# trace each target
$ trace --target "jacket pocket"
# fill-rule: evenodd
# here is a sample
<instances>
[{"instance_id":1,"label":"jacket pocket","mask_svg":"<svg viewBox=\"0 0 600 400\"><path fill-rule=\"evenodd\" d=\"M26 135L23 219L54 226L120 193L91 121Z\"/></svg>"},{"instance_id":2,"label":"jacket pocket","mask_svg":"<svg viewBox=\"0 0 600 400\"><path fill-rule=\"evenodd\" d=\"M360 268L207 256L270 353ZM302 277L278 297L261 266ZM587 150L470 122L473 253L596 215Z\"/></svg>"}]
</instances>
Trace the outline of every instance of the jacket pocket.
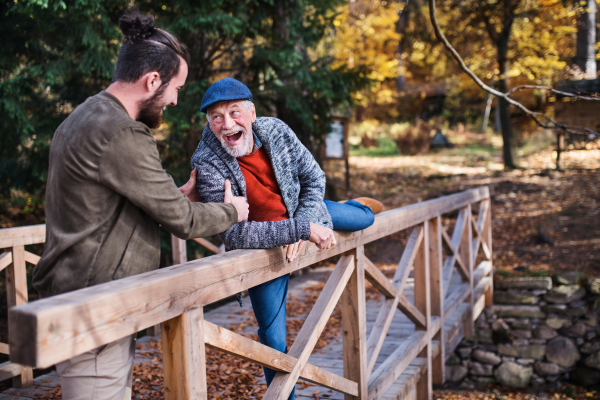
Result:
<instances>
[{"instance_id":1,"label":"jacket pocket","mask_svg":"<svg viewBox=\"0 0 600 400\"><path fill-rule=\"evenodd\" d=\"M130 237L125 250L122 258L118 266L112 276L112 279L115 280L123 278L132 275L132 267L130 263L130 260L136 249L136 242L138 241L139 237L140 224L137 224L134 229Z\"/></svg>"}]
</instances>

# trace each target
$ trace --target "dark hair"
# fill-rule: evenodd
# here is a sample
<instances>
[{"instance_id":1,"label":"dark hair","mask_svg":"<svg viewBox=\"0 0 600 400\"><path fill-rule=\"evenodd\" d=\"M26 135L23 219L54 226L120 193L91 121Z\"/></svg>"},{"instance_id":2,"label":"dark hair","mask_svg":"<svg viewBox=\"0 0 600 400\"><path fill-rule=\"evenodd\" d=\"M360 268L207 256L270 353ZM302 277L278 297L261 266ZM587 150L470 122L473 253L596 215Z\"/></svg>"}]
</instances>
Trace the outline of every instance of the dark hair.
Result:
<instances>
[{"instance_id":1,"label":"dark hair","mask_svg":"<svg viewBox=\"0 0 600 400\"><path fill-rule=\"evenodd\" d=\"M155 21L153 15L141 15L138 8L134 6L125 11L124 15L119 20L119 27L125 36L124 41L119 53L112 82L124 82L131 83L136 81L145 74L152 71L158 72L162 81L161 86L166 84L179 72L181 56L189 65L189 54L185 46L179 42L175 36L169 32L155 27Z\"/></svg>"}]
</instances>

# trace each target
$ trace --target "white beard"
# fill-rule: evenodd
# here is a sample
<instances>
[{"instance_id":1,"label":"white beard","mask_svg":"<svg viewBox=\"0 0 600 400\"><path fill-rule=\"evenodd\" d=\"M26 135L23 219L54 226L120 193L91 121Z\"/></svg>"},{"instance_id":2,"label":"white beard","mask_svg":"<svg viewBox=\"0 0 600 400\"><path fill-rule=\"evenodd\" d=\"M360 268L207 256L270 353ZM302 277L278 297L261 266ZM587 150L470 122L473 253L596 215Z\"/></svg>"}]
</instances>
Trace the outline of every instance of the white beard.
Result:
<instances>
[{"instance_id":1,"label":"white beard","mask_svg":"<svg viewBox=\"0 0 600 400\"><path fill-rule=\"evenodd\" d=\"M219 139L223 147L230 156L237 158L247 155L250 148L251 141L248 133L243 126L237 126L229 130L222 130L219 136ZM242 131L243 143L234 146L230 146L224 138L226 136Z\"/></svg>"}]
</instances>

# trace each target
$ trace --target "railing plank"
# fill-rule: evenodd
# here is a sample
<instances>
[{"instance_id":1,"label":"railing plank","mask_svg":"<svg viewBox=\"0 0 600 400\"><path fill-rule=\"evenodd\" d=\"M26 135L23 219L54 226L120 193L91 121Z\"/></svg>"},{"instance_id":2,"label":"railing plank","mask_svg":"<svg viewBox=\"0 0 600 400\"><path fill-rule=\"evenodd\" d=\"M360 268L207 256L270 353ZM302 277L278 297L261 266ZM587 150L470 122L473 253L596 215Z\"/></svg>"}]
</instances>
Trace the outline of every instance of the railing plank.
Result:
<instances>
[{"instance_id":1,"label":"railing plank","mask_svg":"<svg viewBox=\"0 0 600 400\"><path fill-rule=\"evenodd\" d=\"M465 230L462 236L459 253L463 260L467 262L468 274L466 281L469 285L469 294L467 297L467 301L470 305L470 312L473 313L474 303L473 288L474 290L473 273L474 257L471 246L473 239L471 219L472 219L471 206L470 204L465 207L466 213L466 225ZM474 325L471 313L471 318L466 318L463 330L465 337L472 337L474 334ZM465 281L464 276L462 281Z\"/></svg>"},{"instance_id":2,"label":"railing plank","mask_svg":"<svg viewBox=\"0 0 600 400\"><path fill-rule=\"evenodd\" d=\"M30 226L0 229L0 248L8 248L16 246L44 243L45 239L46 229L44 224L36 225Z\"/></svg>"},{"instance_id":3,"label":"railing plank","mask_svg":"<svg viewBox=\"0 0 600 400\"><path fill-rule=\"evenodd\" d=\"M3 381L18 376L21 372L21 366L17 364L16 364L9 361L1 364L0 365L0 381Z\"/></svg>"},{"instance_id":4,"label":"railing plank","mask_svg":"<svg viewBox=\"0 0 600 400\"><path fill-rule=\"evenodd\" d=\"M403 295L399 296L398 307L418 328L426 328L427 323L426 318L418 308L414 305Z\"/></svg>"},{"instance_id":5,"label":"railing plank","mask_svg":"<svg viewBox=\"0 0 600 400\"><path fill-rule=\"evenodd\" d=\"M368 385L369 390L368 395L369 400L378 400L396 380L427 344L428 335L426 331L417 331L412 334L374 371L369 380Z\"/></svg>"},{"instance_id":6,"label":"railing plank","mask_svg":"<svg viewBox=\"0 0 600 400\"><path fill-rule=\"evenodd\" d=\"M207 400L206 365L204 339L203 308L197 308L188 311L173 319L166 321L162 324L162 335L164 382L165 386L164 393L165 400Z\"/></svg>"},{"instance_id":7,"label":"railing plank","mask_svg":"<svg viewBox=\"0 0 600 400\"><path fill-rule=\"evenodd\" d=\"M386 336L394 314L399 301L399 295L404 289L408 277L413 265L414 260L420 247L423 237L423 227L419 225L414 227L408 240L392 282L397 289L396 295L394 299L384 300L381 307L375 323L369 335L367 342L368 365L367 370L367 375L370 375L374 367L382 345Z\"/></svg>"},{"instance_id":8,"label":"railing plank","mask_svg":"<svg viewBox=\"0 0 600 400\"><path fill-rule=\"evenodd\" d=\"M345 400L366 400L368 391L367 382L368 377L367 372L367 348L366 325L365 280L365 265L364 246L359 246L355 251L355 267L343 293L341 299L343 346L344 377L350 380L358 383L358 392L356 396L345 394Z\"/></svg>"},{"instance_id":9,"label":"railing plank","mask_svg":"<svg viewBox=\"0 0 600 400\"><path fill-rule=\"evenodd\" d=\"M12 252L10 250L3 252L0 256L0 271L4 270L4 269L12 263Z\"/></svg>"},{"instance_id":10,"label":"railing plank","mask_svg":"<svg viewBox=\"0 0 600 400\"><path fill-rule=\"evenodd\" d=\"M439 317L440 325L442 325L444 320L444 315L443 278L442 250L443 234L445 232L442 227L440 215L429 221L429 257L430 271L431 317ZM433 329L431 333L432 339L440 343L438 355L432 356L431 364L432 384L443 384L445 381L445 346L442 329L437 330Z\"/></svg>"},{"instance_id":11,"label":"railing plank","mask_svg":"<svg viewBox=\"0 0 600 400\"><path fill-rule=\"evenodd\" d=\"M25 252L24 245L17 245L12 248L12 264L5 269L6 279L7 307L9 310L14 307L26 304L28 301L28 292L26 270ZM30 367L21 366L20 375L13 378L13 386L18 387L29 387L33 382L33 373ZM17 326L8 324L10 327L9 332Z\"/></svg>"},{"instance_id":12,"label":"railing plank","mask_svg":"<svg viewBox=\"0 0 600 400\"><path fill-rule=\"evenodd\" d=\"M204 325L205 342L207 346L235 355L249 361L255 362L268 367L276 371L289 372L293 369L297 359L287 354L278 351L274 349L205 320ZM358 384L333 373L308 363L300 373L300 378L323 386L337 391L355 396L358 395Z\"/></svg>"},{"instance_id":13,"label":"railing plank","mask_svg":"<svg viewBox=\"0 0 600 400\"><path fill-rule=\"evenodd\" d=\"M389 279L367 258L365 256L365 278L378 290L387 298L392 298L396 297L397 293L397 289Z\"/></svg>"},{"instance_id":14,"label":"railing plank","mask_svg":"<svg viewBox=\"0 0 600 400\"><path fill-rule=\"evenodd\" d=\"M193 238L192 240L204 247L212 252L216 254L220 254L221 253L221 249L212 243L207 240L203 238Z\"/></svg>"},{"instance_id":15,"label":"railing plank","mask_svg":"<svg viewBox=\"0 0 600 400\"><path fill-rule=\"evenodd\" d=\"M268 400L286 400L293 389L299 376L309 357L334 308L341 296L354 270L354 255L346 253L340 259L313 307L289 350L288 354L298 359L292 370L288 373L278 372L273 379L263 399Z\"/></svg>"},{"instance_id":16,"label":"railing plank","mask_svg":"<svg viewBox=\"0 0 600 400\"><path fill-rule=\"evenodd\" d=\"M241 291L394 233L416 225L436 216L489 197L487 186L440 198L380 213L372 226L362 231L352 233L336 232L337 245L328 250L319 250L312 244L307 244L305 252L292 263L287 262L284 249L254 250L237 250L88 288L42 300L10 310L9 315L10 325L18 327L10 332L11 357L18 362L39 367L46 367L179 315L188 309L208 304L233 295Z\"/></svg>"},{"instance_id":17,"label":"railing plank","mask_svg":"<svg viewBox=\"0 0 600 400\"><path fill-rule=\"evenodd\" d=\"M25 251L25 256L24 254L25 261L36 266L39 261L41 257L29 252Z\"/></svg>"},{"instance_id":18,"label":"railing plank","mask_svg":"<svg viewBox=\"0 0 600 400\"><path fill-rule=\"evenodd\" d=\"M413 269L414 281L414 307L425 317L423 326L415 325L417 331L421 330L426 332L425 346L417 356L427 359L427 372L422 376L417 384L416 389L417 399L422 400L427 400L431 399L432 392L431 355L431 304L430 281L430 247L429 242L430 236L429 231L430 225L428 220L423 225L424 236L422 244L415 260Z\"/></svg>"}]
</instances>

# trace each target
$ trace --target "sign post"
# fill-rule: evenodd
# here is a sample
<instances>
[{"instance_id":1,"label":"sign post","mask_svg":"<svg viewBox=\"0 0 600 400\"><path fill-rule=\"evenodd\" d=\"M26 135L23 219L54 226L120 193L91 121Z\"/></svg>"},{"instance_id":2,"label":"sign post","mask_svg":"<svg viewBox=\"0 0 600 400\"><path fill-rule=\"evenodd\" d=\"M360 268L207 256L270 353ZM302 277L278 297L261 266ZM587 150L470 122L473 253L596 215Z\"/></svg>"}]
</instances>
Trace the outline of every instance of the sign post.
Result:
<instances>
[{"instance_id":1,"label":"sign post","mask_svg":"<svg viewBox=\"0 0 600 400\"><path fill-rule=\"evenodd\" d=\"M322 156L323 160L329 159L330 160L344 160L345 164L345 169L346 191L349 191L350 186L349 183L349 159L348 130L349 120L346 118L332 118L329 131L325 138L325 145L323 149Z\"/></svg>"}]
</instances>

